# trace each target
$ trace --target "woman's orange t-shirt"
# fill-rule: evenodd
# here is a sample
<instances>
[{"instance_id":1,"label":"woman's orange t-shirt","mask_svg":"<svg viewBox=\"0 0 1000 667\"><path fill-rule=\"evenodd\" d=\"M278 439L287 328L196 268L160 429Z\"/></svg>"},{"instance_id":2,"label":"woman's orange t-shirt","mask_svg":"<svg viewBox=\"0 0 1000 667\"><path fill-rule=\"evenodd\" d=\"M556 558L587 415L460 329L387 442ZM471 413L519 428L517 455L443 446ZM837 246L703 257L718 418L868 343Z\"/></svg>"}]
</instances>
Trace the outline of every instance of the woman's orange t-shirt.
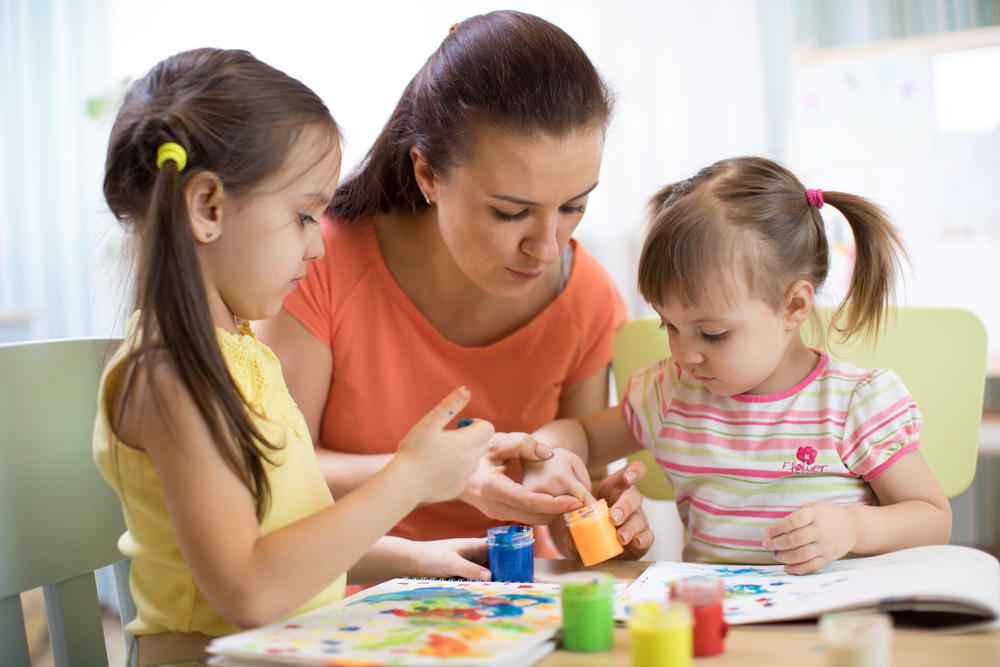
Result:
<instances>
[{"instance_id":1,"label":"woman's orange t-shirt","mask_svg":"<svg viewBox=\"0 0 1000 667\"><path fill-rule=\"evenodd\" d=\"M385 265L371 219L352 224L326 219L321 223L326 253L324 258L309 265L307 276L285 300L283 305L334 353L334 376L319 435L319 445L340 452L363 454L393 453L415 423L456 387L466 384L472 391L472 401L459 416L487 419L501 432L530 432L556 418L561 387L583 380L610 363L614 332L627 318L626 307L612 280L596 260L574 240L574 266L563 292L527 325L502 340L484 347L460 347L443 338L403 292ZM418 540L485 536L487 529L499 523L464 502L452 501L418 507L391 531L392 535ZM512 464L511 476L519 479L521 467Z\"/></svg>"}]
</instances>

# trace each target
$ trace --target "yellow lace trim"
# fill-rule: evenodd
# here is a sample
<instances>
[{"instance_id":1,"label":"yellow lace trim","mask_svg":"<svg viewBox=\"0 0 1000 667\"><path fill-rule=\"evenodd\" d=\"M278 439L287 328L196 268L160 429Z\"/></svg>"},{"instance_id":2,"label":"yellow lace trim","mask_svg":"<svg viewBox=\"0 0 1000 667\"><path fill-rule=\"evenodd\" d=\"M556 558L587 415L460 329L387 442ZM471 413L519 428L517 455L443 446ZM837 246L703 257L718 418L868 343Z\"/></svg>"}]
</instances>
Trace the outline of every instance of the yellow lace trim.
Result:
<instances>
[{"instance_id":1,"label":"yellow lace trim","mask_svg":"<svg viewBox=\"0 0 1000 667\"><path fill-rule=\"evenodd\" d=\"M239 330L244 335L233 335L220 328L216 329L218 341L234 382L250 406L263 418L271 419L278 415L291 427L297 436L302 437L307 431L305 423L285 384L278 359L268 347L258 341L248 321L239 322Z\"/></svg>"}]
</instances>

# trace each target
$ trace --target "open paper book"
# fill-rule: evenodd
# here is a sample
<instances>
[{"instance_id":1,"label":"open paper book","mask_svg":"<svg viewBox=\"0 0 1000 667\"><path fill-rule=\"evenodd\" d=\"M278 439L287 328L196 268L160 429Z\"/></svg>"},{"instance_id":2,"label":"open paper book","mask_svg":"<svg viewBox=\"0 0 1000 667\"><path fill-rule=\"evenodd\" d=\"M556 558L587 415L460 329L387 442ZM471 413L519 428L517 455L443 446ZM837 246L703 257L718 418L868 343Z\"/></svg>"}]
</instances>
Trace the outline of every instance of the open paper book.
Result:
<instances>
[{"instance_id":1,"label":"open paper book","mask_svg":"<svg viewBox=\"0 0 1000 667\"><path fill-rule=\"evenodd\" d=\"M873 557L837 561L810 575L796 576L785 574L780 566L751 566L658 562L643 573L616 603L616 618L624 620L629 605L645 600L661 600L668 596L669 581L692 576L724 577L727 594L724 612L726 622L732 625L763 623L815 618L827 612L855 610L877 610L893 612L898 624L961 630L979 629L996 621L1000 614L1000 563L992 556L979 550L955 546L926 546Z\"/></svg>"},{"instance_id":2,"label":"open paper book","mask_svg":"<svg viewBox=\"0 0 1000 667\"><path fill-rule=\"evenodd\" d=\"M281 665L390 665L397 666L450 665L530 665L555 647L552 639L563 623L557 585L484 582L394 579L333 604L270 626L217 639L207 649L215 655L210 664L237 667Z\"/></svg>"}]
</instances>

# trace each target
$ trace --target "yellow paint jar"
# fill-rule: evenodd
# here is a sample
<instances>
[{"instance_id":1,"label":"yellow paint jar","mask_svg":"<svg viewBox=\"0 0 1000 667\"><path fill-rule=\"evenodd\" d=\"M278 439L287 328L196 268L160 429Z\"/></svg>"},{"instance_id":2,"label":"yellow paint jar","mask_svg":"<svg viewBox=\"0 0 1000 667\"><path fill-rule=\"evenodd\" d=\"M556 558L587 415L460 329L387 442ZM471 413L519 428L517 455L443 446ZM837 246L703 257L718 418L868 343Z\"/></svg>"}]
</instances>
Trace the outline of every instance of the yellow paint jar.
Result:
<instances>
[{"instance_id":1,"label":"yellow paint jar","mask_svg":"<svg viewBox=\"0 0 1000 667\"><path fill-rule=\"evenodd\" d=\"M602 499L591 505L563 514L578 552L584 565L588 566L603 562L624 552L618 541L615 528L609 516L607 502Z\"/></svg>"},{"instance_id":2,"label":"yellow paint jar","mask_svg":"<svg viewBox=\"0 0 1000 667\"><path fill-rule=\"evenodd\" d=\"M692 663L693 643L693 631L691 609L686 603L679 601L671 601L666 603L646 602L637 603L629 608L628 626L633 667L690 667Z\"/></svg>"}]
</instances>

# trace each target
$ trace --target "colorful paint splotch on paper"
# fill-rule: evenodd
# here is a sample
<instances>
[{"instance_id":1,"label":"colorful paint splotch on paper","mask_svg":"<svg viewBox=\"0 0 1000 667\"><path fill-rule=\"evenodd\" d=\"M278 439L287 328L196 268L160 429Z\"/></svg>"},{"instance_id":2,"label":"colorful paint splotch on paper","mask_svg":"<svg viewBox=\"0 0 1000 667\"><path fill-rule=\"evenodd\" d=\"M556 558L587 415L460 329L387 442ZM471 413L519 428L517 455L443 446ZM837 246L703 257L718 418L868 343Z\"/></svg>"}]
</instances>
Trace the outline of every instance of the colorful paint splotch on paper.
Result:
<instances>
[{"instance_id":1,"label":"colorful paint splotch on paper","mask_svg":"<svg viewBox=\"0 0 1000 667\"><path fill-rule=\"evenodd\" d=\"M392 665L401 667L431 665L486 665L515 660L552 638L561 626L561 610L557 584L427 581L396 579L290 621L216 640L209 650L228 657L266 661L280 657L281 664L312 665Z\"/></svg>"},{"instance_id":2,"label":"colorful paint splotch on paper","mask_svg":"<svg viewBox=\"0 0 1000 667\"><path fill-rule=\"evenodd\" d=\"M880 607L883 603L898 608L930 602L949 604L957 611L956 604L970 608L962 613L979 614L987 618L997 617L997 603L979 592L979 587L991 592L1000 588L999 568L995 559L971 549L951 546L935 546L910 549L874 557L836 561L809 575L797 576L786 574L782 566L734 565L658 562L646 570L615 604L615 618L626 619L628 606L641 601L667 599L671 581L687 577L705 576L722 578L726 591L724 614L726 622L733 625L813 618L830 611Z\"/></svg>"}]
</instances>

